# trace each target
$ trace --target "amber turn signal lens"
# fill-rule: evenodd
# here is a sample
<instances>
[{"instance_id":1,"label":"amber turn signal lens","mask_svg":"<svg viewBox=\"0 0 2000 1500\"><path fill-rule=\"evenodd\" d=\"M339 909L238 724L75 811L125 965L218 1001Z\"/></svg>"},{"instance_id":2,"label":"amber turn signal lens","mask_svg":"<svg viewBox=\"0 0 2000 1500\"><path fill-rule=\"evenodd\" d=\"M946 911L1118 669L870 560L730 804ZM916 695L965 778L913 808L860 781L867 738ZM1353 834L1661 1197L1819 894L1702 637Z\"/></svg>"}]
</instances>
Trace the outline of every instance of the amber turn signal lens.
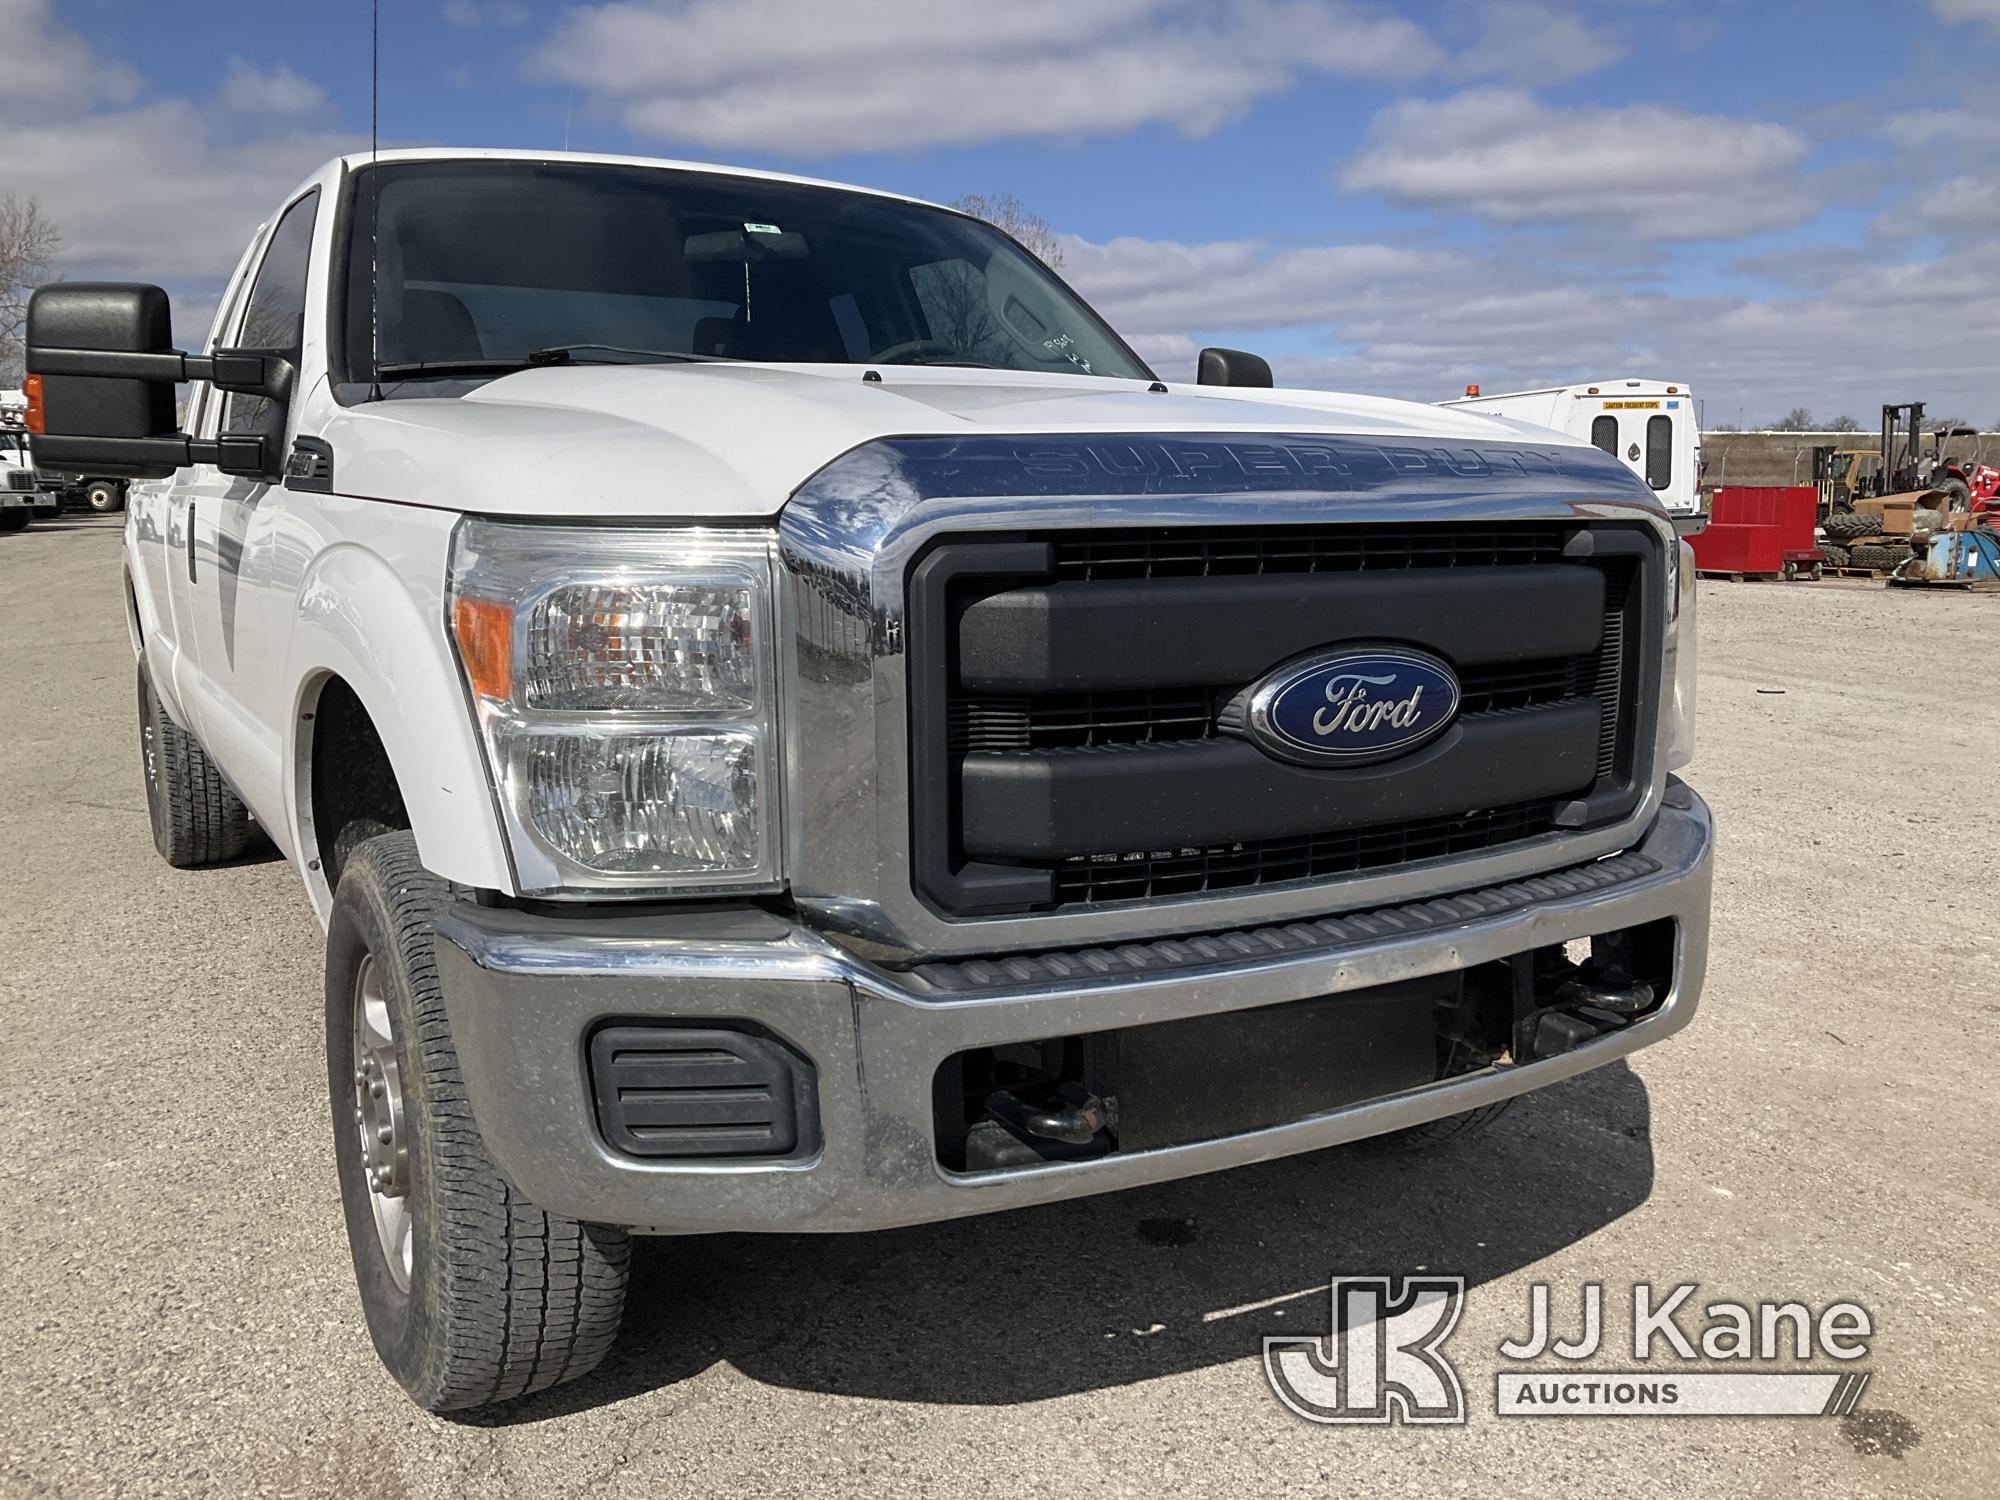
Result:
<instances>
[{"instance_id":1,"label":"amber turn signal lens","mask_svg":"<svg viewBox=\"0 0 2000 1500\"><path fill-rule=\"evenodd\" d=\"M469 683L479 696L499 700L511 698L511 632L514 610L507 604L462 596L453 603L454 630Z\"/></svg>"},{"instance_id":2,"label":"amber turn signal lens","mask_svg":"<svg viewBox=\"0 0 2000 1500\"><path fill-rule=\"evenodd\" d=\"M44 435L46 423L44 400L43 378L39 375L27 375L22 388L26 403L24 422L26 431L32 435Z\"/></svg>"}]
</instances>

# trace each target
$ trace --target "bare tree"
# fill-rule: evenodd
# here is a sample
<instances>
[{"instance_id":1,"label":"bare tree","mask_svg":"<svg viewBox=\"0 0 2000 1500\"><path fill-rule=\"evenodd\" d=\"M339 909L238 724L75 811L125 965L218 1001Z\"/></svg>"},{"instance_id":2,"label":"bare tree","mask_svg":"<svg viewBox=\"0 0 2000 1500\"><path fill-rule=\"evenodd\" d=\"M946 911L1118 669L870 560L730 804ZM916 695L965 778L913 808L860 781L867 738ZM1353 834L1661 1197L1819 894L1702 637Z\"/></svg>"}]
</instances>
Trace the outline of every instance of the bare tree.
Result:
<instances>
[{"instance_id":1,"label":"bare tree","mask_svg":"<svg viewBox=\"0 0 2000 1500\"><path fill-rule=\"evenodd\" d=\"M1862 431L1859 423L1850 416L1843 415L1827 423L1826 431L1841 433L1850 433Z\"/></svg>"},{"instance_id":2,"label":"bare tree","mask_svg":"<svg viewBox=\"0 0 2000 1500\"><path fill-rule=\"evenodd\" d=\"M1010 235L1052 269L1059 268L1063 261L1062 247L1056 234L1046 220L1031 212L1011 193L990 196L973 192L951 201L952 208L992 224Z\"/></svg>"},{"instance_id":3,"label":"bare tree","mask_svg":"<svg viewBox=\"0 0 2000 1500\"><path fill-rule=\"evenodd\" d=\"M1808 409L1800 407L1793 409L1783 418L1773 423L1771 430L1785 432L1802 432L1815 430L1811 413Z\"/></svg>"},{"instance_id":4,"label":"bare tree","mask_svg":"<svg viewBox=\"0 0 2000 1500\"><path fill-rule=\"evenodd\" d=\"M41 212L37 200L0 194L0 386L17 387L22 379L26 313L29 296L37 286L50 279L61 240L58 230Z\"/></svg>"}]
</instances>

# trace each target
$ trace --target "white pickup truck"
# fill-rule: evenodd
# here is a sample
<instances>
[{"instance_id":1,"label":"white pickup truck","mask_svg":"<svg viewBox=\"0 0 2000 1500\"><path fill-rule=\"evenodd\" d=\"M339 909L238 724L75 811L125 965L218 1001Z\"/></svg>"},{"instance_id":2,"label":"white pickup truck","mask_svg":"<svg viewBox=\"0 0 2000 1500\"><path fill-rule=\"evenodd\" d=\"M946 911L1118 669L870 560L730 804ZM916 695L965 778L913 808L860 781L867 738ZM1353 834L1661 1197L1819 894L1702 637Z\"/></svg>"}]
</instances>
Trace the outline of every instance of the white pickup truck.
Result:
<instances>
[{"instance_id":1,"label":"white pickup truck","mask_svg":"<svg viewBox=\"0 0 2000 1500\"><path fill-rule=\"evenodd\" d=\"M390 1372L428 1408L515 1398L589 1371L617 1332L633 1233L863 1230L1043 1203L1394 1133L1418 1140L1486 1121L1514 1096L1633 1052L1688 1022L1705 972L1712 824L1676 770L1691 754L1693 572L1655 495L1614 457L1547 431L1403 402L1274 389L1261 359L1210 349L1196 385L1164 383L1044 265L985 223L901 197L769 174L606 157L419 150L333 160L283 203L241 258L203 353L179 352L157 287L69 282L38 292L29 313L30 427L49 467L137 477L122 554L153 836L175 866L229 861L266 837L292 862L323 924L332 1145L367 1326Z\"/></svg>"}]
</instances>

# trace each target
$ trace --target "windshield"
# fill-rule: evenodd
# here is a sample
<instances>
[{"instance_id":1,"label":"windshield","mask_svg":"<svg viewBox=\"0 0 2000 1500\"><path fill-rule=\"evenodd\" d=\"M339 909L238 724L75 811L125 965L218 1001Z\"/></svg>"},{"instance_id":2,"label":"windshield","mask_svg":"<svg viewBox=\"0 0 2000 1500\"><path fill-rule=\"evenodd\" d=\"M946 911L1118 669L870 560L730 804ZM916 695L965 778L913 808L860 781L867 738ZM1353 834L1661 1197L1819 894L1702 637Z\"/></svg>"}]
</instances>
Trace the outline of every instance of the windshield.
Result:
<instances>
[{"instance_id":1,"label":"windshield","mask_svg":"<svg viewBox=\"0 0 2000 1500\"><path fill-rule=\"evenodd\" d=\"M1143 379L1151 374L1104 323L1038 261L989 225L942 210L841 190L656 168L518 162L443 162L389 164L359 174L348 259L345 346L349 378L365 381L374 367L370 310L371 218L379 220L380 369L384 380L463 379L528 364L709 359L866 364L934 364Z\"/></svg>"}]
</instances>

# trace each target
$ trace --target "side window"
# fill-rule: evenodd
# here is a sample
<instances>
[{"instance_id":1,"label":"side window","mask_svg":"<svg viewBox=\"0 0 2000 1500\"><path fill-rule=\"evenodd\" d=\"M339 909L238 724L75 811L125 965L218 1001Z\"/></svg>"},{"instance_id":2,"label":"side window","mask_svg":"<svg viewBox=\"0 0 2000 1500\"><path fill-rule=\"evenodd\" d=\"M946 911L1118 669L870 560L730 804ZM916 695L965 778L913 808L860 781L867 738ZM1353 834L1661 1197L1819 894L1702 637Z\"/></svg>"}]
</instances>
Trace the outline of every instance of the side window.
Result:
<instances>
[{"instance_id":1,"label":"side window","mask_svg":"<svg viewBox=\"0 0 2000 1500\"><path fill-rule=\"evenodd\" d=\"M212 439L222 403L207 381L192 383L182 426L191 436ZM232 327L248 281L245 265L240 261L225 290L226 302L218 311L203 346L204 352L212 352L223 343L228 328ZM245 251L243 260L247 261L255 247L254 237L251 249ZM257 235L261 237L264 226L260 226Z\"/></svg>"},{"instance_id":2,"label":"side window","mask_svg":"<svg viewBox=\"0 0 2000 1500\"><path fill-rule=\"evenodd\" d=\"M1616 417L1607 414L1596 417L1592 423L1590 437L1591 444L1606 453L1616 456L1618 445L1618 422Z\"/></svg>"},{"instance_id":3,"label":"side window","mask_svg":"<svg viewBox=\"0 0 2000 1500\"><path fill-rule=\"evenodd\" d=\"M1645 476L1650 487L1655 490L1663 490L1669 487L1672 477L1672 450L1674 438L1673 419L1664 415L1648 418L1646 430Z\"/></svg>"},{"instance_id":4,"label":"side window","mask_svg":"<svg viewBox=\"0 0 2000 1500\"><path fill-rule=\"evenodd\" d=\"M318 193L316 189L289 207L271 236L249 297L243 321L231 342L234 347L278 350L296 363L302 351L306 300L306 283ZM222 426L227 432L253 431L271 420L274 403L263 397L232 394L225 404Z\"/></svg>"}]
</instances>

